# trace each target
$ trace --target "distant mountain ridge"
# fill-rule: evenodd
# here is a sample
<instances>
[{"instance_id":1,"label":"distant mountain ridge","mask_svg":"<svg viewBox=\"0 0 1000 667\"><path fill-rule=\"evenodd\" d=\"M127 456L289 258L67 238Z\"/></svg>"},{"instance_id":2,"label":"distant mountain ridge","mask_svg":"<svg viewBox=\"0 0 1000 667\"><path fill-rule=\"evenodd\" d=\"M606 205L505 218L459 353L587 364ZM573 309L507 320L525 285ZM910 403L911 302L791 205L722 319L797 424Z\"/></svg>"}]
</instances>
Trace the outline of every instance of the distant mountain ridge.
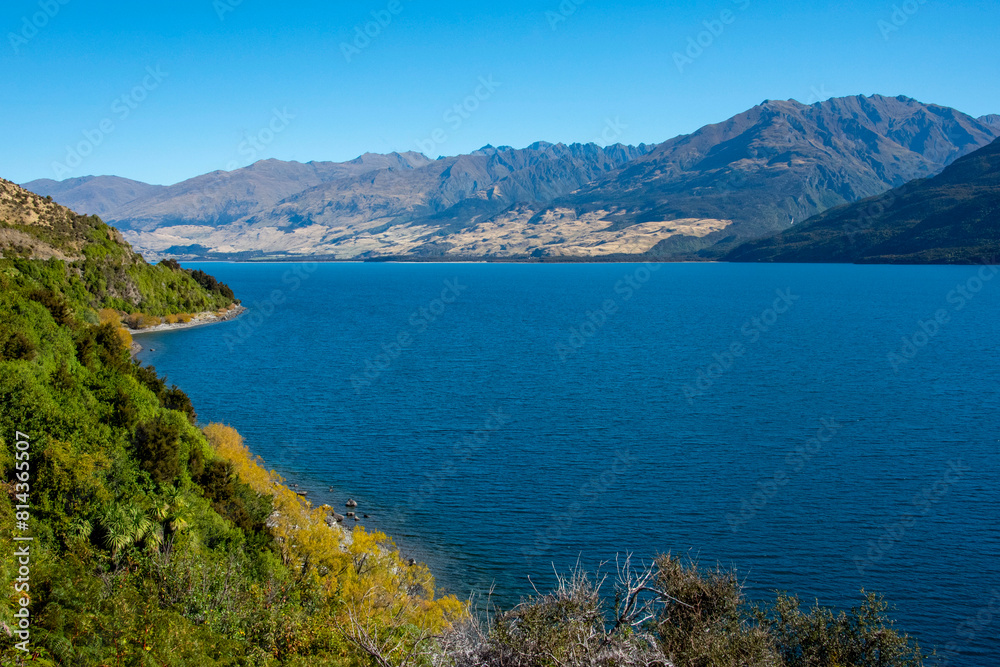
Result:
<instances>
[{"instance_id":1,"label":"distant mountain ridge","mask_svg":"<svg viewBox=\"0 0 1000 667\"><path fill-rule=\"evenodd\" d=\"M24 185L25 189L53 198L76 210L84 211L89 215L96 215L106 218L125 205L135 200L151 198L164 189L164 186L152 185L116 176L87 176L59 181L48 179L40 179Z\"/></svg>"},{"instance_id":2,"label":"distant mountain ridge","mask_svg":"<svg viewBox=\"0 0 1000 667\"><path fill-rule=\"evenodd\" d=\"M999 138L987 146L960 158L935 177L916 180L878 196L826 211L778 235L745 243L724 256L727 261L907 263L948 263L997 262L1000 255L1000 142Z\"/></svg>"},{"instance_id":3,"label":"distant mountain ridge","mask_svg":"<svg viewBox=\"0 0 1000 667\"><path fill-rule=\"evenodd\" d=\"M1000 137L1000 115L974 118L950 108L921 103L908 97L837 97L811 106L792 101L767 101L735 117L653 146L536 143L523 149L487 146L470 154L432 159L418 153L367 154L347 163L262 161L232 172L214 172L167 187L101 177L64 182L36 181L24 186L88 212L97 208L138 248L158 254L223 255L239 253L364 258L391 256L456 257L649 255L656 258L689 257L717 258L746 240L771 235L827 209L874 195L918 178L932 177L958 158Z\"/></svg>"},{"instance_id":4,"label":"distant mountain ridge","mask_svg":"<svg viewBox=\"0 0 1000 667\"><path fill-rule=\"evenodd\" d=\"M778 232L827 208L874 195L913 179L936 174L955 159L990 142L1000 134L1000 127L946 107L923 104L905 96L891 98L877 96L837 98L807 106L794 101L768 101L728 120L665 142L612 176L551 204L551 208L565 207L577 212L601 209L616 211L608 218L619 228L653 219L696 218L728 218L734 225L698 240L672 237L653 251L663 255L706 248L728 237L737 240ZM703 254L714 257L718 248Z\"/></svg>"}]
</instances>

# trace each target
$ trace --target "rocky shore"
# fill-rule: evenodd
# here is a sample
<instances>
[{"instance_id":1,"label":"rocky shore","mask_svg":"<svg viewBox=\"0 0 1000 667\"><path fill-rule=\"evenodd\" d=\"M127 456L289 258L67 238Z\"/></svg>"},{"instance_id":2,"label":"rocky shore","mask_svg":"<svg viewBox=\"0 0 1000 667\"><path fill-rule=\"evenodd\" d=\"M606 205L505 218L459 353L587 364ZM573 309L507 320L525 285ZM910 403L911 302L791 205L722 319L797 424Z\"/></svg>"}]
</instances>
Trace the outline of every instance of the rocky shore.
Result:
<instances>
[{"instance_id":1,"label":"rocky shore","mask_svg":"<svg viewBox=\"0 0 1000 667\"><path fill-rule=\"evenodd\" d=\"M247 309L241 305L233 304L230 308L220 314L219 312L209 311L194 314L188 322L164 323L137 329L128 328L129 333L135 336L143 334L192 328L232 320L243 314ZM130 348L133 356L142 351L143 345L134 340Z\"/></svg>"},{"instance_id":2,"label":"rocky shore","mask_svg":"<svg viewBox=\"0 0 1000 667\"><path fill-rule=\"evenodd\" d=\"M131 329L129 330L132 335L183 329L206 325L230 320L234 319L247 310L244 306L234 304L226 311L221 314L215 312L209 311L198 313L193 315L191 320L187 322L165 323L139 329Z\"/></svg>"}]
</instances>

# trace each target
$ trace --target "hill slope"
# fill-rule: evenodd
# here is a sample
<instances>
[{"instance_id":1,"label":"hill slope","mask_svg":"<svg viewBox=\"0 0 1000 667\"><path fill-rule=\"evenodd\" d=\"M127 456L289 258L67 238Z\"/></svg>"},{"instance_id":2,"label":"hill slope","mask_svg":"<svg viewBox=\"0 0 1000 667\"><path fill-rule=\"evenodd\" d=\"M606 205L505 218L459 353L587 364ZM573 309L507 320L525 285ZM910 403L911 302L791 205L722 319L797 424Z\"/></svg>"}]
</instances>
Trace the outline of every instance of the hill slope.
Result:
<instances>
[{"instance_id":1,"label":"hill slope","mask_svg":"<svg viewBox=\"0 0 1000 667\"><path fill-rule=\"evenodd\" d=\"M71 298L74 306L92 311L107 308L126 313L142 313L152 316L220 310L232 306L236 299L226 285L206 281L201 285L195 275L170 264L150 265L125 241L119 231L103 223L98 217L80 215L65 207L27 191L8 181L0 179L0 256L10 274L23 274L43 283L46 289L63 292Z\"/></svg>"},{"instance_id":2,"label":"hill slope","mask_svg":"<svg viewBox=\"0 0 1000 667\"><path fill-rule=\"evenodd\" d=\"M876 197L827 211L775 236L743 244L725 256L728 261L915 263L965 263L995 261L1000 252L1000 139L987 146L959 159L934 178L916 180Z\"/></svg>"}]
</instances>

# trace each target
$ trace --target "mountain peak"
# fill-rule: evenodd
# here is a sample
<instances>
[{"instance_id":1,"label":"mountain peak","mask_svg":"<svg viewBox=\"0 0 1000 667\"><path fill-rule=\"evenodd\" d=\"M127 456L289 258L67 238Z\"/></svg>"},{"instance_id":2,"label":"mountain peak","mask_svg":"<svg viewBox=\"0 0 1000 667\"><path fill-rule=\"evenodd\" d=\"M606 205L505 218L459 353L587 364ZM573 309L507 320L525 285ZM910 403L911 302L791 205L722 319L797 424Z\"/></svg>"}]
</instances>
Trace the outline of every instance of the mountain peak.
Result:
<instances>
[{"instance_id":1,"label":"mountain peak","mask_svg":"<svg viewBox=\"0 0 1000 667\"><path fill-rule=\"evenodd\" d=\"M979 121L985 124L995 128L1000 129L1000 115L996 114L988 114L990 115L985 115L978 118Z\"/></svg>"}]
</instances>

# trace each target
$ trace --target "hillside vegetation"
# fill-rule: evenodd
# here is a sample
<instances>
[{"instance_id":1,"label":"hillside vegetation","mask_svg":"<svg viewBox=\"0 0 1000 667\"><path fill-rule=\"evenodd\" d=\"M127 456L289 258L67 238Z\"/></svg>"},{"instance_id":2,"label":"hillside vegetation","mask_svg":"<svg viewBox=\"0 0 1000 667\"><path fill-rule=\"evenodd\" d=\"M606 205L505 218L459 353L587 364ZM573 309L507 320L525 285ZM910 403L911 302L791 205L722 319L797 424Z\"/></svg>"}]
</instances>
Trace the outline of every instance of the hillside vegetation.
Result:
<instances>
[{"instance_id":1,"label":"hillside vegetation","mask_svg":"<svg viewBox=\"0 0 1000 667\"><path fill-rule=\"evenodd\" d=\"M83 216L0 178L0 253L7 276L22 275L40 289L62 293L72 308L79 309L79 316L97 322L91 310L110 308L126 313L142 313L152 316L164 316L172 313L214 311L229 307L236 301L232 291L223 284L203 279L184 270L175 263L149 264L126 243L119 232L94 216Z\"/></svg>"},{"instance_id":2,"label":"hillside vegetation","mask_svg":"<svg viewBox=\"0 0 1000 667\"><path fill-rule=\"evenodd\" d=\"M4 482L0 500L0 584L5 592L0 610L0 664L119 665L366 665L361 636L412 647L423 637L440 631L466 612L455 598L435 599L433 579L425 567L404 562L386 535L328 525L329 508L312 508L250 454L235 431L218 424L199 429L190 400L177 387L168 387L153 369L133 361L116 324L104 316L115 307L164 314L223 304L223 296L209 291L187 273L167 265L149 266L114 239L114 231L93 218L68 217L53 208L56 225L32 225L31 234L77 259L28 259L18 250L0 261L0 468ZM30 643L18 636L22 593L27 593ZM21 570L23 544L30 545L29 574Z\"/></svg>"}]
</instances>

